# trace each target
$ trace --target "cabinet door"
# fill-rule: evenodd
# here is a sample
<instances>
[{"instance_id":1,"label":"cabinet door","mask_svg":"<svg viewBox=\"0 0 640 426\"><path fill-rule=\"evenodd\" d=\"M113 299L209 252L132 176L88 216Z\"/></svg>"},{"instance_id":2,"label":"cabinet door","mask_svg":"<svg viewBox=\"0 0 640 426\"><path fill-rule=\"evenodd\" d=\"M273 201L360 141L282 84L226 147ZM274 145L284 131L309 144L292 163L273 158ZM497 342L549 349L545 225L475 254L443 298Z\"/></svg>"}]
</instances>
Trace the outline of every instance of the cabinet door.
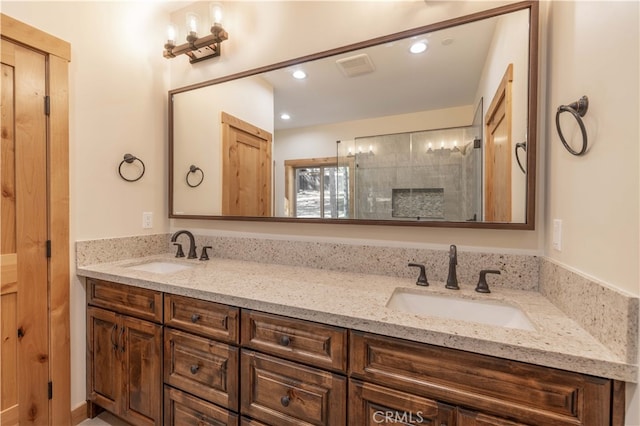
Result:
<instances>
[{"instance_id":1,"label":"cabinet door","mask_svg":"<svg viewBox=\"0 0 640 426\"><path fill-rule=\"evenodd\" d=\"M119 349L122 360L121 364L123 381L122 388L124 392L121 399L121 417L137 425L160 425L162 420L162 326L123 315L121 328L119 332Z\"/></svg>"},{"instance_id":2,"label":"cabinet door","mask_svg":"<svg viewBox=\"0 0 640 426\"><path fill-rule=\"evenodd\" d=\"M121 391L120 387L121 377L119 350L117 341L119 328L119 319L116 313L89 306L87 310L87 394L90 401L114 413L118 413L118 403Z\"/></svg>"},{"instance_id":3,"label":"cabinet door","mask_svg":"<svg viewBox=\"0 0 640 426\"><path fill-rule=\"evenodd\" d=\"M243 349L241 356L241 413L266 423L279 426L303 426L307 425L324 426L335 426L346 425L346 379L342 376Z\"/></svg>"},{"instance_id":4,"label":"cabinet door","mask_svg":"<svg viewBox=\"0 0 640 426\"><path fill-rule=\"evenodd\" d=\"M448 426L455 426L455 408L430 399L357 380L351 379L349 383L349 424L368 426L384 424L421 425Z\"/></svg>"},{"instance_id":5,"label":"cabinet door","mask_svg":"<svg viewBox=\"0 0 640 426\"><path fill-rule=\"evenodd\" d=\"M511 421L473 411L462 409L458 409L457 418L457 425L460 426L525 426L525 424Z\"/></svg>"}]
</instances>

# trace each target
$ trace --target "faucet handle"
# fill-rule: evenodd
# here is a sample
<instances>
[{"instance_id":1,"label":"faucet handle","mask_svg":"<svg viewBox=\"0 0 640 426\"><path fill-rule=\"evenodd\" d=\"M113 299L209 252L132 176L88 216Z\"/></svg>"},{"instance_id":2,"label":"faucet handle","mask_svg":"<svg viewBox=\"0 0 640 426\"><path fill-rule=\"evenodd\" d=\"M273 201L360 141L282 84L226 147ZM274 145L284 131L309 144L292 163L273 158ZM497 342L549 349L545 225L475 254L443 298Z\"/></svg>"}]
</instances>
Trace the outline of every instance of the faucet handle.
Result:
<instances>
[{"instance_id":1,"label":"faucet handle","mask_svg":"<svg viewBox=\"0 0 640 426\"><path fill-rule=\"evenodd\" d=\"M486 275L489 274L501 274L501 271L497 270L481 270L479 276L479 280L476 287L475 291L481 293L490 293L490 291L488 285L486 281Z\"/></svg>"},{"instance_id":2,"label":"faucet handle","mask_svg":"<svg viewBox=\"0 0 640 426\"><path fill-rule=\"evenodd\" d=\"M420 268L420 273L418 278L416 282L416 285L423 286L428 286L429 284L426 275L425 266L422 264L413 263L409 263L408 266L411 267L416 267Z\"/></svg>"},{"instance_id":3,"label":"faucet handle","mask_svg":"<svg viewBox=\"0 0 640 426\"><path fill-rule=\"evenodd\" d=\"M207 260L209 260L209 255L208 257L207 249L211 249L213 247L211 246L205 246L202 248L202 252L200 258L198 259L202 261Z\"/></svg>"},{"instance_id":4,"label":"faucet handle","mask_svg":"<svg viewBox=\"0 0 640 426\"><path fill-rule=\"evenodd\" d=\"M182 246L180 243L174 243L174 245L178 247L177 250L175 257L185 257L185 255L183 251Z\"/></svg>"}]
</instances>

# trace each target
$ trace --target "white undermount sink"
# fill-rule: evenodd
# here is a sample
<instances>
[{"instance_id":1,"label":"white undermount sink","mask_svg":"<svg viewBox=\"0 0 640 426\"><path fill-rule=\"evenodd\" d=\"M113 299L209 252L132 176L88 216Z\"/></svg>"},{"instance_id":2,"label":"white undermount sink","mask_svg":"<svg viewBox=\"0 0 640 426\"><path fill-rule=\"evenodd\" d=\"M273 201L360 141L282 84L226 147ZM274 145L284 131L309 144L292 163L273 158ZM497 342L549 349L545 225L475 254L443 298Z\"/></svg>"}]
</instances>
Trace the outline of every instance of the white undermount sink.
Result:
<instances>
[{"instance_id":1,"label":"white undermount sink","mask_svg":"<svg viewBox=\"0 0 640 426\"><path fill-rule=\"evenodd\" d=\"M174 262L164 261L149 261L151 262L142 263L129 266L125 268L134 270L148 272L164 274L172 273L189 269L193 268L193 265L186 264Z\"/></svg>"},{"instance_id":2,"label":"white undermount sink","mask_svg":"<svg viewBox=\"0 0 640 426\"><path fill-rule=\"evenodd\" d=\"M494 300L483 300L424 293L420 293L403 288L397 288L392 295L387 303L387 307L399 311L421 315L479 323L509 328L528 330L535 330L534 326L523 311L517 307L508 303Z\"/></svg>"}]
</instances>

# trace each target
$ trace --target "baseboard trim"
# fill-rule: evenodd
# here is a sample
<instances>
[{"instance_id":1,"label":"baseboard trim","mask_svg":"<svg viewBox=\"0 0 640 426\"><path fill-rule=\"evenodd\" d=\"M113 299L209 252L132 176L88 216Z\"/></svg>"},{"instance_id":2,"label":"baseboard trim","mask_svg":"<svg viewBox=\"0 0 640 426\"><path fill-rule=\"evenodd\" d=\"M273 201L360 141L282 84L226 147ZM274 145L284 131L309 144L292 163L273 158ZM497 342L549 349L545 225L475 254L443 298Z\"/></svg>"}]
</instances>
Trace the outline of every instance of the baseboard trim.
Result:
<instances>
[{"instance_id":1,"label":"baseboard trim","mask_svg":"<svg viewBox=\"0 0 640 426\"><path fill-rule=\"evenodd\" d=\"M84 401L81 405L71 411L71 422L72 426L75 426L79 424L88 418L87 413L87 403Z\"/></svg>"}]
</instances>

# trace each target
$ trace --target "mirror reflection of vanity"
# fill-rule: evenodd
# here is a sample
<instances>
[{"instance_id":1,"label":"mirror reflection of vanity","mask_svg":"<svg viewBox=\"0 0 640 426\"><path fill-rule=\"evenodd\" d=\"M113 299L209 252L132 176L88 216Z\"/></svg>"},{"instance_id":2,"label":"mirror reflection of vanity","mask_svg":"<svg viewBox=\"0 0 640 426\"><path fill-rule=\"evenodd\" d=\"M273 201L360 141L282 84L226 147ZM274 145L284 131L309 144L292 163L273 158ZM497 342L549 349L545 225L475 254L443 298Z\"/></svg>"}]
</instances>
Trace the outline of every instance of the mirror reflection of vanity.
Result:
<instances>
[{"instance_id":1,"label":"mirror reflection of vanity","mask_svg":"<svg viewBox=\"0 0 640 426\"><path fill-rule=\"evenodd\" d=\"M462 17L170 91L169 95L170 133L170 218L185 218L516 229L534 229L537 107L538 4L527 1ZM416 54L408 52L412 43L425 42L427 50ZM303 69L307 78L295 80L291 73Z\"/></svg>"}]
</instances>

